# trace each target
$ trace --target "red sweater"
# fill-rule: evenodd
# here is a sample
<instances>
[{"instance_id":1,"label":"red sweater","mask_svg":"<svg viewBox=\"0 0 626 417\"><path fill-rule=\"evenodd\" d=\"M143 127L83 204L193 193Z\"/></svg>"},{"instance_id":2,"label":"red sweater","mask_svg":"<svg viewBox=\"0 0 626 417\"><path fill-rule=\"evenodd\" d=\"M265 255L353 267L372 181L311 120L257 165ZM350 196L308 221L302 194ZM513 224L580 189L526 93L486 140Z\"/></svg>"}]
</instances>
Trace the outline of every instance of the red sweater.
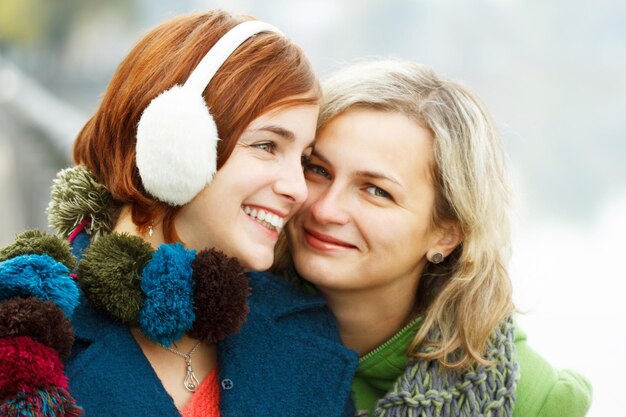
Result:
<instances>
[{"instance_id":1,"label":"red sweater","mask_svg":"<svg viewBox=\"0 0 626 417\"><path fill-rule=\"evenodd\" d=\"M206 376L190 400L185 406L181 412L181 417L219 417L220 413L219 409L220 389L217 374L217 367L214 367Z\"/></svg>"}]
</instances>

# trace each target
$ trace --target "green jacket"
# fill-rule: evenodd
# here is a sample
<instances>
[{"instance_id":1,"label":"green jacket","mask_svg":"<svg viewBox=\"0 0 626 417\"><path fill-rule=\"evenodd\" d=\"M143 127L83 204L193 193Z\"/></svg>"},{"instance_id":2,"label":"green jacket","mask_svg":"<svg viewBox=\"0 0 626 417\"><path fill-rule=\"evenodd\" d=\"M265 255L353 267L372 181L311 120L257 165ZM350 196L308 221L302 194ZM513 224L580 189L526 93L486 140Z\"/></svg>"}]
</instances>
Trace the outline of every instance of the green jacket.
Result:
<instances>
[{"instance_id":1,"label":"green jacket","mask_svg":"<svg viewBox=\"0 0 626 417\"><path fill-rule=\"evenodd\" d=\"M566 370L562 371L554 369L549 363L528 346L525 333L518 329L515 333L515 349L519 368L520 376L515 393L516 399L513 411L513 417L581 417L585 415L591 403L591 387L585 378L572 371ZM408 361L405 353L411 340L419 328L422 321L418 319L406 327L375 351L362 357L352 386L357 409L372 411L376 402L391 390L395 382L405 371Z\"/></svg>"},{"instance_id":2,"label":"green jacket","mask_svg":"<svg viewBox=\"0 0 626 417\"><path fill-rule=\"evenodd\" d=\"M585 415L591 404L592 388L589 382L582 376L571 370L556 370L543 358L527 345L526 334L520 330L517 330L515 339L516 353L520 369L520 378L518 382L516 393L516 403L514 409L514 417L576 417Z\"/></svg>"}]
</instances>

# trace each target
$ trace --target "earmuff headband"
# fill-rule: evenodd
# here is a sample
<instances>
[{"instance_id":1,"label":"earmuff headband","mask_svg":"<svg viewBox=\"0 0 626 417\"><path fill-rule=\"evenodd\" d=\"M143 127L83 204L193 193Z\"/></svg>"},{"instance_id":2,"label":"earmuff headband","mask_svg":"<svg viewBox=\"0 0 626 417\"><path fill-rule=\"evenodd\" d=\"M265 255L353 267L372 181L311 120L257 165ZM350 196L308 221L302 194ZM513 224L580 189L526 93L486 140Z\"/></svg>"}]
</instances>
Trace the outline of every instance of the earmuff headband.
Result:
<instances>
[{"instance_id":1,"label":"earmuff headband","mask_svg":"<svg viewBox=\"0 0 626 417\"><path fill-rule=\"evenodd\" d=\"M258 21L247 21L237 25L220 38L215 44L207 53L190 75L188 79L184 84L184 88L190 88L194 91L199 91L201 94L208 85L215 74L227 59L239 46L249 38L261 32L273 32L281 34L283 33L274 26L264 22Z\"/></svg>"},{"instance_id":2,"label":"earmuff headband","mask_svg":"<svg viewBox=\"0 0 626 417\"><path fill-rule=\"evenodd\" d=\"M192 72L183 86L176 85L157 96L143 112L137 127L136 163L145 190L158 199L174 206L184 205L193 199L211 180L216 171L218 133L216 125L205 102L202 94L215 74L232 53L249 38L261 32L272 32L283 34L277 28L264 22L256 21L247 21L237 25L217 41Z\"/></svg>"}]
</instances>

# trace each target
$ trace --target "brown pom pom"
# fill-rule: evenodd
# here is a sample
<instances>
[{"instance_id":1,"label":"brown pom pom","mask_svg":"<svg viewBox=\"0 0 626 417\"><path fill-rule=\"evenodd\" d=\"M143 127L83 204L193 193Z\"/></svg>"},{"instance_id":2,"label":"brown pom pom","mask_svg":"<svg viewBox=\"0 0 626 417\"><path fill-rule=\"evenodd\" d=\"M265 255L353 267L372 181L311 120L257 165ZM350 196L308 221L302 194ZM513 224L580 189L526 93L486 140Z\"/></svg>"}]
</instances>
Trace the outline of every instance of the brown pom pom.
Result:
<instances>
[{"instance_id":1,"label":"brown pom pom","mask_svg":"<svg viewBox=\"0 0 626 417\"><path fill-rule=\"evenodd\" d=\"M52 301L43 301L35 297L23 298L15 297L0 303L0 338L20 336L27 336L44 345L56 350L61 358L68 357L74 340L72 325L62 310Z\"/></svg>"},{"instance_id":2,"label":"brown pom pom","mask_svg":"<svg viewBox=\"0 0 626 417\"><path fill-rule=\"evenodd\" d=\"M215 343L238 331L245 320L248 310L247 298L250 292L248 280L240 263L235 258L231 258L219 251L212 248L198 253L192 265L195 283L194 294L194 301L196 309L196 319L189 335L197 339Z\"/></svg>"}]
</instances>

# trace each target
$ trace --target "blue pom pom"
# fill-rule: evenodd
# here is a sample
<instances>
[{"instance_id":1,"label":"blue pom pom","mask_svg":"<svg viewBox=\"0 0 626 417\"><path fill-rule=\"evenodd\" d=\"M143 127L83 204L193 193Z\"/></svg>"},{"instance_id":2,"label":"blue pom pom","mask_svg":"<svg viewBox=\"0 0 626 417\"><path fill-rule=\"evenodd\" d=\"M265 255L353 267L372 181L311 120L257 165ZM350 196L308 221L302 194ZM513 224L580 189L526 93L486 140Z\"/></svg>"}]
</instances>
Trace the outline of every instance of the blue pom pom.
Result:
<instances>
[{"instance_id":1,"label":"blue pom pom","mask_svg":"<svg viewBox=\"0 0 626 417\"><path fill-rule=\"evenodd\" d=\"M142 271L141 288L145 296L144 303L139 315L139 325L142 332L153 341L168 347L173 341L180 339L185 331L190 330L195 319L193 304L193 294L192 263L195 258L195 251L185 249L182 244L162 244L153 255L151 260Z\"/></svg>"},{"instance_id":2,"label":"blue pom pom","mask_svg":"<svg viewBox=\"0 0 626 417\"><path fill-rule=\"evenodd\" d=\"M69 275L69 269L62 263L45 254L27 254L12 258L0 263L0 301L17 296L26 297L34 296L43 301L51 301L64 311L69 319L78 303L79 291L77 285Z\"/></svg>"}]
</instances>

